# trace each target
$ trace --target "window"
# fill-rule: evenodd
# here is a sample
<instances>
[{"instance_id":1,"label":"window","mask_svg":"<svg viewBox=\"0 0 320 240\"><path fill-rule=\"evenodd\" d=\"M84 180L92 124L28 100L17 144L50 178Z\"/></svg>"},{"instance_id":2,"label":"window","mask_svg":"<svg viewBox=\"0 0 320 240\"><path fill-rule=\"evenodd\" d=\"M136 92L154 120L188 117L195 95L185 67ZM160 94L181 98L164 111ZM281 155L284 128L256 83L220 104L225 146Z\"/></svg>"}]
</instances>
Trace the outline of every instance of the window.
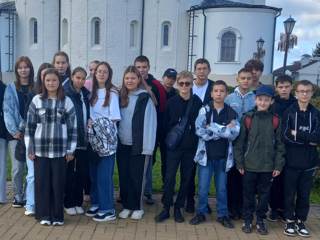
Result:
<instances>
[{"instance_id":1,"label":"window","mask_svg":"<svg viewBox=\"0 0 320 240\"><path fill-rule=\"evenodd\" d=\"M68 42L68 23L67 19L64 18L62 22L62 34L61 36L62 46L66 45Z\"/></svg>"},{"instance_id":2,"label":"window","mask_svg":"<svg viewBox=\"0 0 320 240\"><path fill-rule=\"evenodd\" d=\"M220 61L225 62L233 62L235 61L236 53L236 35L235 33L231 31L224 32L221 38L221 46L220 57Z\"/></svg>"},{"instance_id":3,"label":"window","mask_svg":"<svg viewBox=\"0 0 320 240\"><path fill-rule=\"evenodd\" d=\"M100 18L99 18L96 17L92 19L92 45L100 45L101 41L101 22Z\"/></svg>"},{"instance_id":4,"label":"window","mask_svg":"<svg viewBox=\"0 0 320 240\"><path fill-rule=\"evenodd\" d=\"M137 47L138 37L138 22L136 21L132 21L130 24L130 47Z\"/></svg>"},{"instance_id":5,"label":"window","mask_svg":"<svg viewBox=\"0 0 320 240\"><path fill-rule=\"evenodd\" d=\"M161 37L162 35L162 42L161 40L162 46L163 47L169 47L170 41L170 30L171 26L170 22L164 22L162 25L162 32Z\"/></svg>"},{"instance_id":6,"label":"window","mask_svg":"<svg viewBox=\"0 0 320 240\"><path fill-rule=\"evenodd\" d=\"M35 18L31 18L30 21L30 43L33 44L37 44L38 42L38 26L37 19Z\"/></svg>"}]
</instances>

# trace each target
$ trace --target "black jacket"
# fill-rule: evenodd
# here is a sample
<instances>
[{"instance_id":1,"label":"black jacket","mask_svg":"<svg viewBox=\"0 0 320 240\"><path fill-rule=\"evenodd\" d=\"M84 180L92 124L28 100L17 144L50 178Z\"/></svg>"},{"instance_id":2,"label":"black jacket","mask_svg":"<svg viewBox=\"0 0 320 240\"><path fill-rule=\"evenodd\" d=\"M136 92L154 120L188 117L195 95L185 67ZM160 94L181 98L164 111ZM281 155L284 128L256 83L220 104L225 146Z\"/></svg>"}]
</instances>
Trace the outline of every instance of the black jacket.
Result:
<instances>
[{"instance_id":1,"label":"black jacket","mask_svg":"<svg viewBox=\"0 0 320 240\"><path fill-rule=\"evenodd\" d=\"M208 85L205 95L203 103L203 105L207 105L208 103L212 101L211 94L212 86L214 82L215 81L213 81L209 79L208 80Z\"/></svg>"},{"instance_id":2,"label":"black jacket","mask_svg":"<svg viewBox=\"0 0 320 240\"><path fill-rule=\"evenodd\" d=\"M283 99L278 96L275 97L274 102L271 107L271 111L276 114L281 118L283 117L284 113L291 105L297 101L295 97L294 96L290 94L289 100Z\"/></svg>"},{"instance_id":3,"label":"black jacket","mask_svg":"<svg viewBox=\"0 0 320 240\"><path fill-rule=\"evenodd\" d=\"M309 169L318 166L319 158L316 144L320 144L320 112L313 105L309 104L306 111L301 111L297 102L296 102L290 106L284 114L282 123L284 124L282 128L283 132L282 136L286 147L286 155L287 159L286 166L291 168L303 170ZM291 130L297 130L296 138L291 134Z\"/></svg>"},{"instance_id":4,"label":"black jacket","mask_svg":"<svg viewBox=\"0 0 320 240\"><path fill-rule=\"evenodd\" d=\"M0 83L0 138L7 139L8 135L7 129L6 129L4 120L3 105L4 94L6 86L1 80Z\"/></svg>"}]
</instances>

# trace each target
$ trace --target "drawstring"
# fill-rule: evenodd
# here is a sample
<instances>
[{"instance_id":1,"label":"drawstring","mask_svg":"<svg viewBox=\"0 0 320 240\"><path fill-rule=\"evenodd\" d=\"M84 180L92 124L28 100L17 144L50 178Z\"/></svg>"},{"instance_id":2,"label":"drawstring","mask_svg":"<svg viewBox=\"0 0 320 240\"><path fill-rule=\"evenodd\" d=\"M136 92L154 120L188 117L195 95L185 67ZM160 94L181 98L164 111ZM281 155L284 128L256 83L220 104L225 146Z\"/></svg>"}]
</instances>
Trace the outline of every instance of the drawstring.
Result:
<instances>
[{"instance_id":1,"label":"drawstring","mask_svg":"<svg viewBox=\"0 0 320 240\"><path fill-rule=\"evenodd\" d=\"M312 126L311 113L310 111L309 114L309 127L310 125L309 130L309 135L311 132Z\"/></svg>"},{"instance_id":2,"label":"drawstring","mask_svg":"<svg viewBox=\"0 0 320 240\"><path fill-rule=\"evenodd\" d=\"M295 114L295 133L298 133L297 132L297 111ZM296 141L296 134L294 136L294 141Z\"/></svg>"}]
</instances>

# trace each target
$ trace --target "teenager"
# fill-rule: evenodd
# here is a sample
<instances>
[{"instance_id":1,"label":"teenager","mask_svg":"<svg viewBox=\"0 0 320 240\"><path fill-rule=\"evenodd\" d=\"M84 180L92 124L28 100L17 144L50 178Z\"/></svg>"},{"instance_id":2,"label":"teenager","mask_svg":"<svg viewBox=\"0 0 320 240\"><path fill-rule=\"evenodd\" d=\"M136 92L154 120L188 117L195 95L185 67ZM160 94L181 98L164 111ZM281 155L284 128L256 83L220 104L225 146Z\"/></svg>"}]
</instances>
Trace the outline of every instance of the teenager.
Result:
<instances>
[{"instance_id":1,"label":"teenager","mask_svg":"<svg viewBox=\"0 0 320 240\"><path fill-rule=\"evenodd\" d=\"M44 75L44 81L42 87L42 93L37 95L33 98L28 111L25 138L27 152L28 158L34 161L35 191L35 203L36 217L40 222L41 225L55 225L59 226L64 224L63 207L65 176L65 161L71 161L74 157L74 153L77 143L77 121L74 106L70 98L64 96L62 85L58 71L54 69L47 69Z\"/></svg>"},{"instance_id":2,"label":"teenager","mask_svg":"<svg viewBox=\"0 0 320 240\"><path fill-rule=\"evenodd\" d=\"M214 176L214 180L217 197L217 221L227 228L235 228L229 217L227 202L227 170L230 168L229 163L231 161L232 147L232 141L239 135L239 125L236 112L228 105L224 103L224 101L227 95L227 86L225 82L220 79L213 84L211 92L212 100L199 111L199 114L196 120L196 133L199 137L198 147L195 159L198 165L198 182L199 186L198 195L199 197L197 211L196 215L190 220L190 224L194 225L202 223L206 220L205 214L209 213L208 208L208 197L212 175Z\"/></svg>"},{"instance_id":3,"label":"teenager","mask_svg":"<svg viewBox=\"0 0 320 240\"><path fill-rule=\"evenodd\" d=\"M319 165L319 158L317 146L320 142L320 112L310 102L315 90L314 84L307 80L301 80L296 84L295 94L298 100L288 108L283 117L283 139L285 143L286 151L286 165L284 169L284 215L286 219L284 234L291 236L298 234L303 237L309 237L310 233L303 222L307 221L310 205L309 201L315 172Z\"/></svg>"},{"instance_id":4,"label":"teenager","mask_svg":"<svg viewBox=\"0 0 320 240\"><path fill-rule=\"evenodd\" d=\"M238 74L236 80L238 84L233 93L229 94L225 100L225 103L232 107L237 113L238 119L240 121L243 115L247 112L251 110L255 107L255 94L251 91L252 83L252 74L250 70L245 68L243 68L238 71ZM243 207L242 198L242 176L234 165L228 172L227 190L228 192L228 204L229 214L232 219L236 220L242 217L242 205Z\"/></svg>"},{"instance_id":5,"label":"teenager","mask_svg":"<svg viewBox=\"0 0 320 240\"><path fill-rule=\"evenodd\" d=\"M252 83L252 90L258 89L256 88L263 83L260 82L260 79L262 75L264 68L264 64L260 60L252 59L245 64L245 68L250 70L252 73L253 80Z\"/></svg>"},{"instance_id":6,"label":"teenager","mask_svg":"<svg viewBox=\"0 0 320 240\"><path fill-rule=\"evenodd\" d=\"M194 164L194 157L198 140L198 138L195 133L195 121L202 106L202 102L198 96L192 94L193 74L187 71L182 71L177 77L178 95L171 97L167 103L164 121L165 125L163 126L168 139L168 134L180 122L182 118L187 118L188 123L185 127L181 142L173 149L168 148L166 156L166 170L165 177L164 192L162 197L163 209L161 213L155 217L155 222L162 222L170 217L170 208L173 204L173 200L176 176L179 167L180 165L180 187L174 205L174 218L176 222L183 222L184 218L181 212L181 208L184 208L188 188L188 184L192 175Z\"/></svg>"},{"instance_id":7,"label":"teenager","mask_svg":"<svg viewBox=\"0 0 320 240\"><path fill-rule=\"evenodd\" d=\"M13 192L14 198L12 206L15 207L24 207L24 197L23 178L25 166L25 157L26 155L24 151L16 151L16 149L23 149L24 141L23 143L23 138L25 127L26 114L27 112L29 103L34 95L33 91L34 81L34 70L30 59L25 56L20 56L16 62L15 67L15 73L16 81L8 85L5 91L3 104L4 118L6 127L10 135L9 150L12 162L12 174ZM34 185L33 162L27 158L27 165L28 171L27 178L26 201L27 199L26 208L26 215L32 215L34 212ZM14 153L19 152L19 155Z\"/></svg>"},{"instance_id":8,"label":"teenager","mask_svg":"<svg viewBox=\"0 0 320 240\"><path fill-rule=\"evenodd\" d=\"M120 195L122 202L123 209L118 216L121 218L128 218L131 213L131 218L137 220L141 219L144 214L142 199L146 182L147 168L150 164L155 145L156 138L157 120L156 110L153 102L145 88L142 78L137 68L133 66L129 66L126 70L124 74L122 87L120 91L121 120L119 123L119 143L117 153L117 159L120 184Z\"/></svg>"},{"instance_id":9,"label":"teenager","mask_svg":"<svg viewBox=\"0 0 320 240\"><path fill-rule=\"evenodd\" d=\"M174 86L176 82L177 75L177 71L175 69L169 68L164 72L162 79L162 84L165 90L166 90L166 96L168 101L171 97L178 95L177 94L177 89L174 88Z\"/></svg>"},{"instance_id":10,"label":"teenager","mask_svg":"<svg viewBox=\"0 0 320 240\"><path fill-rule=\"evenodd\" d=\"M84 87L85 86L91 93L92 89L92 81L94 74L95 71L97 66L99 63L99 61L98 60L94 60L89 63L89 74L87 78L86 79Z\"/></svg>"},{"instance_id":11,"label":"teenager","mask_svg":"<svg viewBox=\"0 0 320 240\"><path fill-rule=\"evenodd\" d=\"M274 91L271 86L261 85L256 89L256 109L246 113L242 119L241 124L240 135L236 141L234 151L237 169L243 176L243 216L244 222L241 230L246 233L252 233L252 228L253 214L256 213L256 228L258 233L262 235L268 234L268 230L264 220L268 209L268 203L270 190L272 183L273 177L277 177L280 173L284 164L284 146L281 140L281 125L279 117L275 116L270 110L271 103L274 96ZM256 207L256 192L258 196L258 201Z\"/></svg>"},{"instance_id":12,"label":"teenager","mask_svg":"<svg viewBox=\"0 0 320 240\"><path fill-rule=\"evenodd\" d=\"M90 157L90 168L91 190L90 199L91 197L91 207L87 210L86 215L93 218L93 220L98 222L115 220L116 218L113 198L114 194L113 178L115 157L117 142L116 138L111 142L107 141L107 142L102 143L112 150L106 152L102 155ZM118 91L112 83L113 72L111 66L106 62L100 62L97 66L93 79L93 83L92 94L90 100L90 112L89 127L94 130L94 126L108 128L107 131L113 132L116 131L116 122L120 120L121 118L119 106L119 102ZM111 123L107 126L101 126L101 122ZM105 134L101 132L98 134Z\"/></svg>"},{"instance_id":13,"label":"teenager","mask_svg":"<svg viewBox=\"0 0 320 240\"><path fill-rule=\"evenodd\" d=\"M60 77L60 82L61 80L63 86L65 84L70 80L71 74L71 69L69 59L69 57L66 52L60 51L56 53L55 54L52 61L52 65L56 68L59 73Z\"/></svg>"},{"instance_id":14,"label":"teenager","mask_svg":"<svg viewBox=\"0 0 320 240\"><path fill-rule=\"evenodd\" d=\"M67 163L65 193L64 203L65 211L68 215L84 214L84 211L82 207L83 199L83 191L85 178L89 172L88 166L87 149L88 145L87 128L90 110L89 103L89 96L90 92L84 87L87 73L82 67L76 67L71 74L71 80L64 85L64 89L65 95L71 99L74 105L77 119L77 135L78 137L76 150L74 154L75 158Z\"/></svg>"},{"instance_id":15,"label":"teenager","mask_svg":"<svg viewBox=\"0 0 320 240\"><path fill-rule=\"evenodd\" d=\"M35 88L35 92L36 94L40 94L42 90L42 85L44 74L46 70L46 69L50 68L54 68L54 66L52 64L48 63L42 63L39 68L36 76Z\"/></svg>"}]
</instances>

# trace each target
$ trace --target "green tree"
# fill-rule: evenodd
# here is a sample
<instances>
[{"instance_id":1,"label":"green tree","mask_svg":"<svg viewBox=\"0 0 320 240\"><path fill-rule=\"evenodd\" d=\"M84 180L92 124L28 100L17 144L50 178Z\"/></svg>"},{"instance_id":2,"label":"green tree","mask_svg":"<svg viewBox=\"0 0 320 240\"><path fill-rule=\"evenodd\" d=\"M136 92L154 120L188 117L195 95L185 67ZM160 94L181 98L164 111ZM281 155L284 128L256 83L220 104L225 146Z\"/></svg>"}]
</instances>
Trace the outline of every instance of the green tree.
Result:
<instances>
[{"instance_id":1,"label":"green tree","mask_svg":"<svg viewBox=\"0 0 320 240\"><path fill-rule=\"evenodd\" d=\"M316 45L316 47L313 51L312 55L314 56L312 57L317 57L315 56L320 57L320 43L319 41Z\"/></svg>"}]
</instances>

